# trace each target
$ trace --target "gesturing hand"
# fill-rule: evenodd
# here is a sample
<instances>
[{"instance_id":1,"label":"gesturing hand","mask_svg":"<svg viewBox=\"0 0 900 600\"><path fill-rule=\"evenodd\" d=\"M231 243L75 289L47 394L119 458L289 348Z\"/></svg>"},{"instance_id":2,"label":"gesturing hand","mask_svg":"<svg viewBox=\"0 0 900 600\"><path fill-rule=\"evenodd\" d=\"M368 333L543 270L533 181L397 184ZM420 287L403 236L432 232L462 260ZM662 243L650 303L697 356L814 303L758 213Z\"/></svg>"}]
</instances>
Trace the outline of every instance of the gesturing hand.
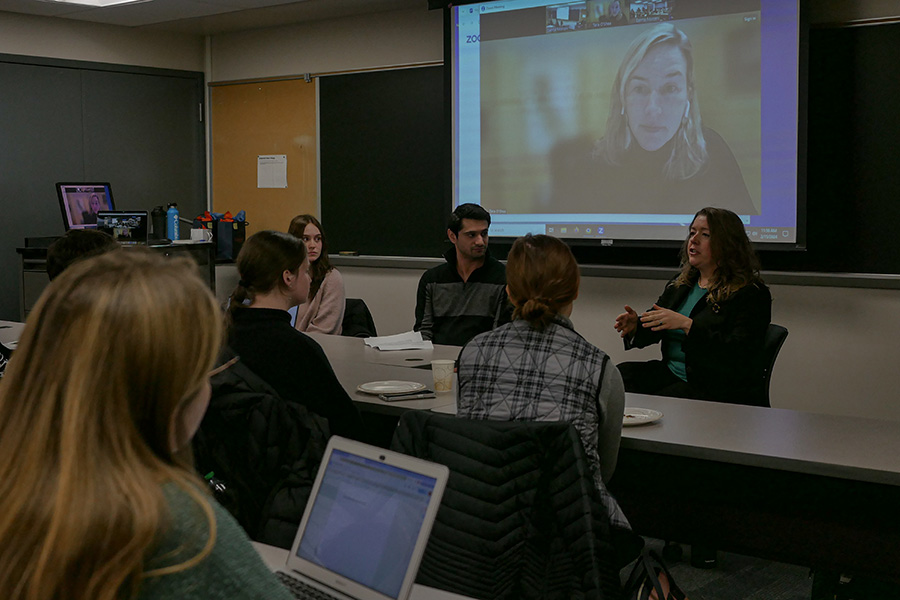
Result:
<instances>
[{"instance_id":1,"label":"gesturing hand","mask_svg":"<svg viewBox=\"0 0 900 600\"><path fill-rule=\"evenodd\" d=\"M632 307L625 305L625 312L617 316L613 327L620 333L620 337L624 338L632 336L636 329L638 321L638 316Z\"/></svg>"},{"instance_id":2,"label":"gesturing hand","mask_svg":"<svg viewBox=\"0 0 900 600\"><path fill-rule=\"evenodd\" d=\"M660 307L654 303L652 308L640 316L642 327L651 329L653 332L660 331L681 329L688 333L692 323L692 319L672 310Z\"/></svg>"}]
</instances>

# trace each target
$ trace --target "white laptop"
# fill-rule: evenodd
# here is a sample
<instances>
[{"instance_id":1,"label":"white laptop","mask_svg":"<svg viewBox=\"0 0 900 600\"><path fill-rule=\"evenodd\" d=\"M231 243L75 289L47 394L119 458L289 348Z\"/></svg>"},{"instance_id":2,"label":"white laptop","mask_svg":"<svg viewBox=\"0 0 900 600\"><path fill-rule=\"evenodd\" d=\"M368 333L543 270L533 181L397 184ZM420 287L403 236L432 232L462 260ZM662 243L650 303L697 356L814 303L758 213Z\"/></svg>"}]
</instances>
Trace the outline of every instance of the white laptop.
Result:
<instances>
[{"instance_id":1,"label":"white laptop","mask_svg":"<svg viewBox=\"0 0 900 600\"><path fill-rule=\"evenodd\" d=\"M328 444L285 569L277 574L297 598L318 598L314 595L297 590L297 581L341 600L406 600L413 585L449 474L447 467L332 435Z\"/></svg>"}]
</instances>

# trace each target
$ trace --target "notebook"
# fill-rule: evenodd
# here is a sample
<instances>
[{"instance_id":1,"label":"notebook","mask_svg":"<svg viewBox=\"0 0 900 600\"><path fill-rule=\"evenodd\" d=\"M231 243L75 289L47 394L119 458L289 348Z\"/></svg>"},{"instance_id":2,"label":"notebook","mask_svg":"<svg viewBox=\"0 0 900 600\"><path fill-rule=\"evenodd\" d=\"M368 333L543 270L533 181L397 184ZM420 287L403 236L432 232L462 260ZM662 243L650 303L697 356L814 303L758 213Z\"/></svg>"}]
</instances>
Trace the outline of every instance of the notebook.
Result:
<instances>
[{"instance_id":1,"label":"notebook","mask_svg":"<svg viewBox=\"0 0 900 600\"><path fill-rule=\"evenodd\" d=\"M449 475L447 467L332 435L329 442L284 571L279 573L280 578L303 582L340 600L406 600L412 587Z\"/></svg>"},{"instance_id":2,"label":"notebook","mask_svg":"<svg viewBox=\"0 0 900 600\"><path fill-rule=\"evenodd\" d=\"M147 211L99 211L97 215L97 228L109 234L120 244L131 245L140 245L147 244L149 231L149 217Z\"/></svg>"}]
</instances>

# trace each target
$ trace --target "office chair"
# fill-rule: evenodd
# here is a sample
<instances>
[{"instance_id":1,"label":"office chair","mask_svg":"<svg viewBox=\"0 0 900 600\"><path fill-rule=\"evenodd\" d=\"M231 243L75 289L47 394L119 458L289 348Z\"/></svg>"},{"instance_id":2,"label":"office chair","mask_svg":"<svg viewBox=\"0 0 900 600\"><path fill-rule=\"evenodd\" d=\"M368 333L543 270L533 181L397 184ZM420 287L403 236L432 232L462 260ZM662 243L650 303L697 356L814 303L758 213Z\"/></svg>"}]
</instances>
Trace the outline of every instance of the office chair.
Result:
<instances>
[{"instance_id":1,"label":"office chair","mask_svg":"<svg viewBox=\"0 0 900 600\"><path fill-rule=\"evenodd\" d=\"M416 582L477 599L618 599L620 591L607 511L596 489L578 433L569 423L471 420L421 411L410 411L401 416L392 445L393 450L449 466L450 476Z\"/></svg>"},{"instance_id":2,"label":"office chair","mask_svg":"<svg viewBox=\"0 0 900 600\"><path fill-rule=\"evenodd\" d=\"M763 349L763 361L764 367L763 372L764 402L763 406L769 407L771 406L769 394L772 370L778 355L789 333L787 329L782 326L770 323L766 332Z\"/></svg>"},{"instance_id":3,"label":"office chair","mask_svg":"<svg viewBox=\"0 0 900 600\"><path fill-rule=\"evenodd\" d=\"M365 302L361 299L351 298L347 298L345 302L345 311L342 323L342 331L340 335L350 337L360 337L364 338L377 336L374 320Z\"/></svg>"}]
</instances>

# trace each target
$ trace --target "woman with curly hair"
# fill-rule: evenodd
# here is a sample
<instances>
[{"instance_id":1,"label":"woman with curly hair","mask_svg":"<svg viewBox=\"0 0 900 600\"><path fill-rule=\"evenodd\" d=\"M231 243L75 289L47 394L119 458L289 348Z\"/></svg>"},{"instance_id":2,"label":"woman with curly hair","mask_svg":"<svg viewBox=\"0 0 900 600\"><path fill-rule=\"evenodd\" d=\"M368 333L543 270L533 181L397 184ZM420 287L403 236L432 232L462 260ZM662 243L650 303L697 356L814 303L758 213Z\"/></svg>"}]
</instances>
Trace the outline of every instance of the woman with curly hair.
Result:
<instances>
[{"instance_id":1,"label":"woman with curly hair","mask_svg":"<svg viewBox=\"0 0 900 600\"><path fill-rule=\"evenodd\" d=\"M663 359L659 361L621 363L619 367L627 391L753 405L766 405L763 382L763 343L771 317L771 294L759 275L759 262L739 217L727 209L706 207L695 215L681 251L681 273L669 282L654 306L640 315L629 306L616 319L614 326L624 340L626 349L644 347L661 341Z\"/></svg>"}]
</instances>

